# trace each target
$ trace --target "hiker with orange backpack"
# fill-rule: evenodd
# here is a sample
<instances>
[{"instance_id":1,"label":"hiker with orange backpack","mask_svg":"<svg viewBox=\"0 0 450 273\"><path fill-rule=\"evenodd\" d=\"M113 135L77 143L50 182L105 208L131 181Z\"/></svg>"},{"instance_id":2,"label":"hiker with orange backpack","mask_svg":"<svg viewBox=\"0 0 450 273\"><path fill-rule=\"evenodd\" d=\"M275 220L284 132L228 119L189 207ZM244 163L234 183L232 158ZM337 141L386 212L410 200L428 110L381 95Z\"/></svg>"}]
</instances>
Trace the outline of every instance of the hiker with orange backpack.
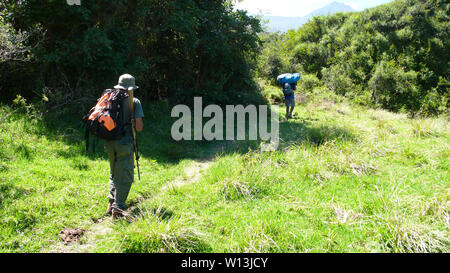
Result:
<instances>
[{"instance_id":1,"label":"hiker with orange backpack","mask_svg":"<svg viewBox=\"0 0 450 273\"><path fill-rule=\"evenodd\" d=\"M133 96L134 90L139 89L135 84L135 78L127 73L119 77L118 85L114 86L114 89L109 89L105 91L97 104L89 113L84 120L87 126L86 136L86 148L88 148L89 142L89 132L105 140L105 149L108 155L110 165L109 192L109 202L107 210L107 214L112 215L113 219L124 216L127 207L125 203L134 180L134 155L136 155L137 167L139 156L137 148L136 133L143 131L143 119L144 115L141 103L138 99Z\"/></svg>"}]
</instances>

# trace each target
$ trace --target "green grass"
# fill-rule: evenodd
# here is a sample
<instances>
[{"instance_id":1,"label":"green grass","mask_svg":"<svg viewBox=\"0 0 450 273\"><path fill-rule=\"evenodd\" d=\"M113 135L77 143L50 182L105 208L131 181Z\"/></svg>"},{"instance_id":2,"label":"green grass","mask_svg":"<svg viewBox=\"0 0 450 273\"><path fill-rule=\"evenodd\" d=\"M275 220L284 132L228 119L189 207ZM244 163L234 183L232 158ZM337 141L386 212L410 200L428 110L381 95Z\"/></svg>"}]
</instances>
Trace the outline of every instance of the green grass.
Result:
<instances>
[{"instance_id":1,"label":"green grass","mask_svg":"<svg viewBox=\"0 0 450 273\"><path fill-rule=\"evenodd\" d=\"M260 153L255 143L237 142L222 151L217 148L225 143L189 142L178 143L170 140L170 112L166 104L153 104L145 108L145 128L139 139L143 155L141 163L142 179L133 185L128 202L137 206L133 220L122 220L107 224L111 229L109 234L81 241L89 245L88 252L448 252L450 248L449 230L450 220L449 148L450 138L449 123L445 118L423 119L409 119L404 115L350 105L343 101L317 98L295 107L297 118L280 124L281 145L277 151ZM1 135L0 150L0 252L38 252L57 251L59 242L58 232L64 228L83 228L90 230L105 217L108 165L100 144L98 155L84 155L81 129L72 121L56 125L57 116L50 121L26 118L25 114L15 113L0 124ZM212 155L210 162L190 184L185 171L196 165L195 161ZM186 179L184 184L167 186L178 179ZM11 111L10 107L3 106L2 116ZM283 119L284 108L279 108Z\"/></svg>"},{"instance_id":2,"label":"green grass","mask_svg":"<svg viewBox=\"0 0 450 273\"><path fill-rule=\"evenodd\" d=\"M66 112L47 120L41 119L16 111L0 124L0 159L0 252L38 252L48 249L59 241L58 232L64 228L89 228L92 223L103 217L107 202L109 164L101 143L97 143L97 153L85 153L83 130L79 119L67 119ZM163 111L167 108L163 103L144 108L148 117L145 131L140 136L142 157L141 164L142 181L136 180L128 200L131 204L136 203L139 199L155 192L163 185L183 173L184 168L208 149L207 145L202 145L192 142L179 145L169 140L170 130L166 132L165 127L170 126L170 115ZM2 117L12 112L11 107L4 106L0 109Z\"/></svg>"}]
</instances>

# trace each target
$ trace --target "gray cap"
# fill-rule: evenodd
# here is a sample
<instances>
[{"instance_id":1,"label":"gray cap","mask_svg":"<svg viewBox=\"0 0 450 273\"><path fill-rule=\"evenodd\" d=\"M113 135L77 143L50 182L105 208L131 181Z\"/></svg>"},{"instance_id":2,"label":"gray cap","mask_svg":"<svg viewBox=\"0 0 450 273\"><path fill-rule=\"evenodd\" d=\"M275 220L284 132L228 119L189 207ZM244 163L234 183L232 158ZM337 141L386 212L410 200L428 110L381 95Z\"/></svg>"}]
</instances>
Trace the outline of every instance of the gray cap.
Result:
<instances>
[{"instance_id":1,"label":"gray cap","mask_svg":"<svg viewBox=\"0 0 450 273\"><path fill-rule=\"evenodd\" d=\"M119 89L123 89L128 90L129 87L133 87L134 89L138 89L139 87L135 85L135 78L132 76L128 74L123 74L125 75L121 75L119 79L118 85L114 86L114 88Z\"/></svg>"}]
</instances>

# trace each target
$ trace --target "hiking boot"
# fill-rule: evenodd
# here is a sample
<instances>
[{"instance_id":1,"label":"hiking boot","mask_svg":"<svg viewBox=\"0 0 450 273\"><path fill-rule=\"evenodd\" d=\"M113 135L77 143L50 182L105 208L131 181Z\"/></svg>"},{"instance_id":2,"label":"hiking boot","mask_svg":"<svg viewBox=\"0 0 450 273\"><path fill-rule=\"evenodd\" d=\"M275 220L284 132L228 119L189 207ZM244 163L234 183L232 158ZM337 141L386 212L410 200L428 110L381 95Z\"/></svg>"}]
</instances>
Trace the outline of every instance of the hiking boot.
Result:
<instances>
[{"instance_id":1,"label":"hiking boot","mask_svg":"<svg viewBox=\"0 0 450 273\"><path fill-rule=\"evenodd\" d=\"M122 210L117 208L113 208L112 211L112 219L115 220L126 216L126 212Z\"/></svg>"}]
</instances>

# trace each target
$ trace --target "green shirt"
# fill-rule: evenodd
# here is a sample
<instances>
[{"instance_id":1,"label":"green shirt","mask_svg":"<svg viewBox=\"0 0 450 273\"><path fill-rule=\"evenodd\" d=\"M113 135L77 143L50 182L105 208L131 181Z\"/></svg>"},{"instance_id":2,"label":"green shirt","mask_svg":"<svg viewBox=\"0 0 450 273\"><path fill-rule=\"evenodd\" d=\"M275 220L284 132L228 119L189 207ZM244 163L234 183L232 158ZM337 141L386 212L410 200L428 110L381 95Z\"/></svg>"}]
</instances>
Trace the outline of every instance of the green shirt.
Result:
<instances>
[{"instance_id":1,"label":"green shirt","mask_svg":"<svg viewBox=\"0 0 450 273\"><path fill-rule=\"evenodd\" d=\"M129 98L126 98L123 102L122 106L123 112L123 119L125 126L124 125L125 135L119 141L120 144L129 144L133 142L131 127L131 117L130 102ZM144 114L140 100L134 97L133 99L134 103L134 109L135 119L142 118L144 117Z\"/></svg>"}]
</instances>

